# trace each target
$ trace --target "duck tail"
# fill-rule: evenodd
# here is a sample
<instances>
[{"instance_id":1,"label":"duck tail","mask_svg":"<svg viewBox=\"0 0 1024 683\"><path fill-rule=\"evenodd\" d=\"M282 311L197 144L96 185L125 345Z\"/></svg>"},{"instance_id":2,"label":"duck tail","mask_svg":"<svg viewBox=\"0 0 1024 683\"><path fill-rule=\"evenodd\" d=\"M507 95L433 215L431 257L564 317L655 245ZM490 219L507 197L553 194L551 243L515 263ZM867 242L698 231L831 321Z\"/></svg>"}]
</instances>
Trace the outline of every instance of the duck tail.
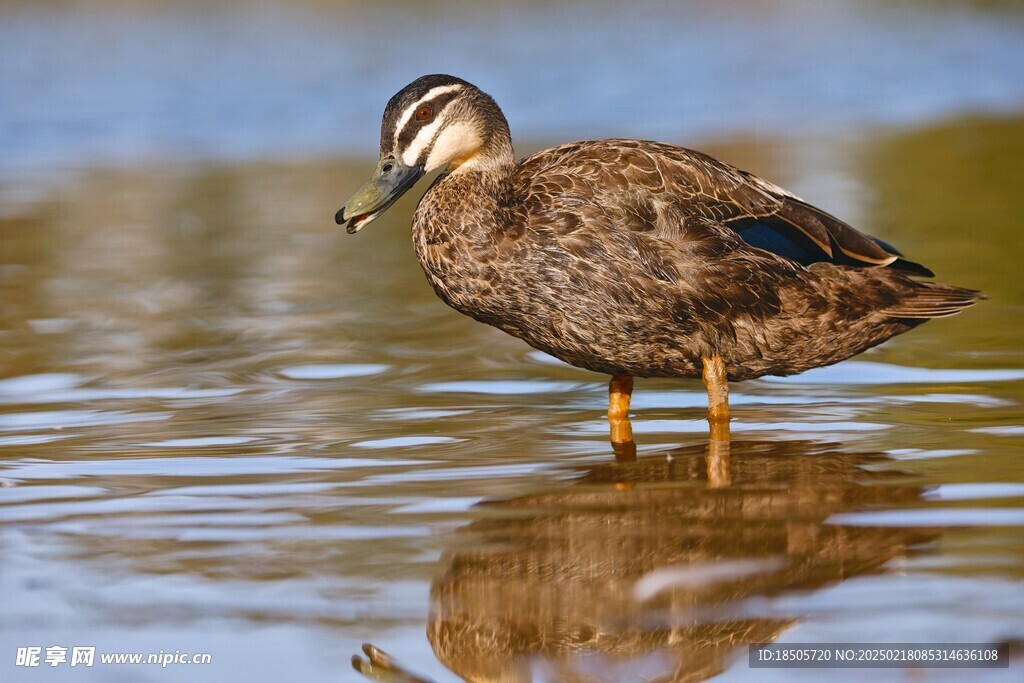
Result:
<instances>
[{"instance_id":1,"label":"duck tail","mask_svg":"<svg viewBox=\"0 0 1024 683\"><path fill-rule=\"evenodd\" d=\"M986 297L976 290L952 286L939 283L910 280L913 286L896 305L880 311L883 315L894 318L911 319L926 319L947 317L955 315Z\"/></svg>"}]
</instances>

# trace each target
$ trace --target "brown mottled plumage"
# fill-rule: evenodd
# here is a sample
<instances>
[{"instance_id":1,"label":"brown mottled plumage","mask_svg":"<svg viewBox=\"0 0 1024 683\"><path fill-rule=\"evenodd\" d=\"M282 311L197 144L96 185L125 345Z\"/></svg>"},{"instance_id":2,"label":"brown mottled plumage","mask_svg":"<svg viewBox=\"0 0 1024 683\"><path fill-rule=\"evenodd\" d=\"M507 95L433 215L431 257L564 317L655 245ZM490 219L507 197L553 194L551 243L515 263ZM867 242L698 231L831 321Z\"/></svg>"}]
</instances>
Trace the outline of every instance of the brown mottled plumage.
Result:
<instances>
[{"instance_id":1,"label":"brown mottled plumage","mask_svg":"<svg viewBox=\"0 0 1024 683\"><path fill-rule=\"evenodd\" d=\"M932 276L925 267L903 259L890 245L866 235L782 189L696 151L656 142L625 140L577 141L515 161L507 122L492 99L467 82L449 76L423 76L389 101L382 128L380 173L337 214L353 233L380 214L425 171L444 169L421 201L413 219L414 246L431 286L444 301L460 312L499 328L572 365L615 376L699 377L708 359L721 357L729 380L791 374L843 360L932 318L955 314L979 299L976 291L912 279L910 275Z\"/></svg>"}]
</instances>

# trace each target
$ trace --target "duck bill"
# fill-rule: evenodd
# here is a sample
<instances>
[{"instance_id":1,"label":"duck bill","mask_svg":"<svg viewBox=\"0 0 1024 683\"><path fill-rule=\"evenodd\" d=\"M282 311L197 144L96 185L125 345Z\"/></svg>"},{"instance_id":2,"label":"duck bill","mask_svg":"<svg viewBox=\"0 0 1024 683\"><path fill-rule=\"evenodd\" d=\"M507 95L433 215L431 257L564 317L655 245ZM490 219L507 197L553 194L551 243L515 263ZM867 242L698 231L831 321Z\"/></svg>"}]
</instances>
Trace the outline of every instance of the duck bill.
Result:
<instances>
[{"instance_id":1,"label":"duck bill","mask_svg":"<svg viewBox=\"0 0 1024 683\"><path fill-rule=\"evenodd\" d=\"M345 225L348 233L353 235L383 213L408 190L412 187L424 173L423 166L407 166L397 159L389 156L381 159L370 181L340 208L336 214L336 224Z\"/></svg>"}]
</instances>

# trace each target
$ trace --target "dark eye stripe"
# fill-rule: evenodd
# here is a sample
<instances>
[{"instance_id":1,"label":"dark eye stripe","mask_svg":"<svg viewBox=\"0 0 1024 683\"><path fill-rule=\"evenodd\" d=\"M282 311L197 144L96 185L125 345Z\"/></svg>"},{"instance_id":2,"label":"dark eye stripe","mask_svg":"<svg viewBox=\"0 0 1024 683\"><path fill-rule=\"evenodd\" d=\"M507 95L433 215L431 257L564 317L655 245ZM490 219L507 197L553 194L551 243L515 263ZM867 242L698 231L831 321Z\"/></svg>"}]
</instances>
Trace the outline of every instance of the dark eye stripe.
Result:
<instances>
[{"instance_id":1,"label":"dark eye stripe","mask_svg":"<svg viewBox=\"0 0 1024 683\"><path fill-rule=\"evenodd\" d=\"M427 106L431 108L433 115L428 121L420 121L416 119L415 115L410 117L401 131L398 138L398 142L396 146L396 153L406 149L412 142L423 125L428 124L436 120L446 106L460 94L457 90L456 92L444 93L424 102L418 104L417 109Z\"/></svg>"}]
</instances>

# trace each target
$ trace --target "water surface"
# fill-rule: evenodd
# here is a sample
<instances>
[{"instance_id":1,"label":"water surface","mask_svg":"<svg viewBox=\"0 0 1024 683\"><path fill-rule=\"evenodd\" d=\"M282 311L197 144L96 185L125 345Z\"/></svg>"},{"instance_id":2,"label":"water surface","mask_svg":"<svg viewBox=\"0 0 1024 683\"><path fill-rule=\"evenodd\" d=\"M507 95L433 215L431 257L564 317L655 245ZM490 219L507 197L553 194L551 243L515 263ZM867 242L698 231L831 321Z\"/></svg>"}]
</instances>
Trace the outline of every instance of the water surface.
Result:
<instances>
[{"instance_id":1,"label":"water surface","mask_svg":"<svg viewBox=\"0 0 1024 683\"><path fill-rule=\"evenodd\" d=\"M0 679L96 681L357 680L349 660L368 641L395 655L408 670L437 681L821 680L816 671L747 669L745 644L753 642L1024 640L1024 346L1024 242L1019 235L1024 149L1022 17L1010 2L924 10L916 3L784 3L784 14L757 14L758 3L700 3L674 12L650 2L584 12L574 3L489 13L464 6L335 10L310 2L292 10L196 5L131 9L110 2L93 11L0 5L0 514ZM336 228L333 213L372 167L380 109L391 92L423 70L451 70L487 85L507 108L522 153L552 141L607 134L655 137L695 146L786 186L927 264L946 282L982 289L991 298L957 318L934 321L852 360L801 375L742 383L733 388L735 443L726 454L706 444L706 396L698 381L638 381L633 405L638 461L618 463L606 437L606 378L572 368L446 308L429 290L408 238L414 195L355 237ZM210 651L210 666L26 670L11 666L18 646L58 644L113 652ZM1014 670L985 672L978 680L1017 680ZM906 681L903 671L875 670L877 681ZM839 671L836 680L862 680L861 671ZM932 670L924 680L964 680Z\"/></svg>"},{"instance_id":2,"label":"water surface","mask_svg":"<svg viewBox=\"0 0 1024 683\"><path fill-rule=\"evenodd\" d=\"M823 172L865 191L825 193L820 203L853 204L869 230L884 235L955 284L982 287L992 298L958 318L936 321L846 363L797 376L735 386L736 442L725 465L706 450L703 389L696 381L640 381L634 405L639 462L616 464L604 423L605 378L571 368L447 309L426 286L408 242L409 199L357 237L343 234L329 220L343 192L357 183L370 161L178 165L84 172L42 201L24 204L3 220L3 353L0 357L0 532L3 648L32 644L96 645L109 651L176 649L214 653L215 665L189 669L190 680L223 680L223 675L344 681L363 640L393 653L411 670L436 679L534 680L633 680L675 671L692 681L725 670L722 680L778 680L733 661L751 641L990 640L1021 637L1024 515L1022 305L1016 216L1024 119L963 120L888 136L856 149L813 138L806 143L838 166L784 142L706 144L708 150L801 190ZM137 680L176 680L181 671L145 671ZM739 562L747 572L732 580L713 579ZM680 567L706 578L672 583ZM97 669L73 674L79 679L110 680Z\"/></svg>"}]
</instances>

